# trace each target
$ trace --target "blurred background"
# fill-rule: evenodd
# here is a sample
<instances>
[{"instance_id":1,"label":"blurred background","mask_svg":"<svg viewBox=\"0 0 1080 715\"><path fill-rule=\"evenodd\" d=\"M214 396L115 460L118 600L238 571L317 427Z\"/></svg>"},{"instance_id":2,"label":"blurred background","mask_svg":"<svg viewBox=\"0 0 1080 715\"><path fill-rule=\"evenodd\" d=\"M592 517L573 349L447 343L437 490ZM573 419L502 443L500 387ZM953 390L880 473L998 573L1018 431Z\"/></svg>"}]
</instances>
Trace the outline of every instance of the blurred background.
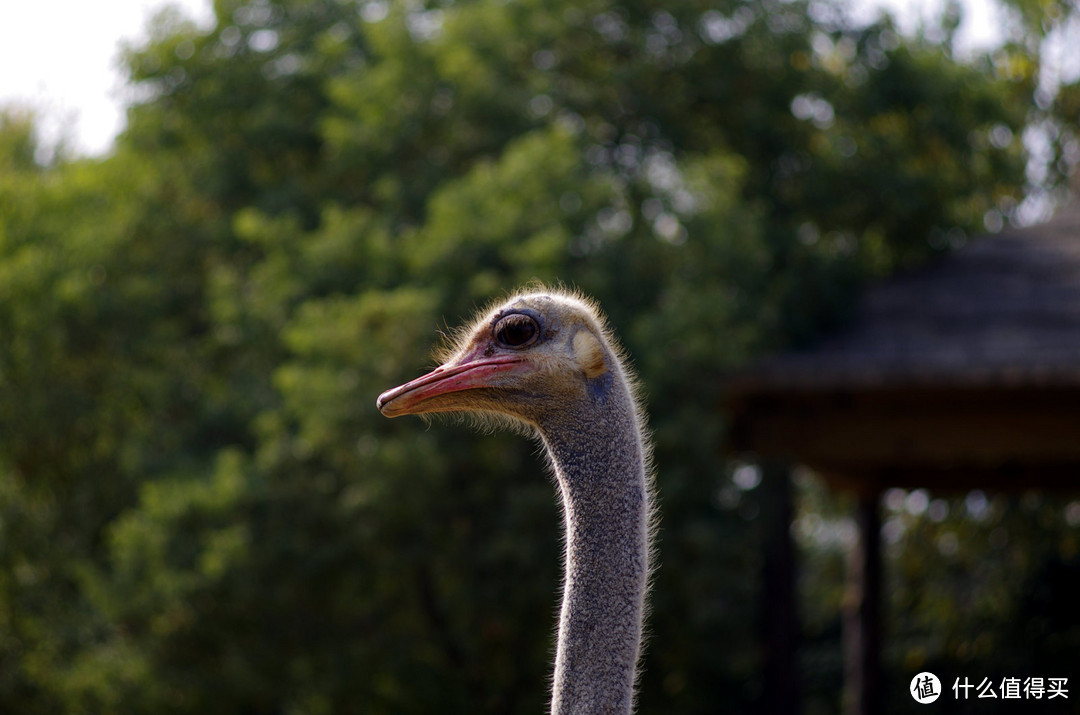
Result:
<instances>
[{"instance_id":1,"label":"blurred background","mask_svg":"<svg viewBox=\"0 0 1080 715\"><path fill-rule=\"evenodd\" d=\"M548 1L218 0L202 18L166 9L121 50L125 127L112 145L68 136L42 108L9 103L0 113L0 711L16 713L536 713L545 710L560 578L560 526L553 486L535 446L513 435L475 435L459 425L382 418L374 397L429 367L439 332L468 319L476 308L531 278L574 284L600 300L641 374L654 430L662 529L639 711L643 713L757 713L763 694L761 470L727 459L723 380L759 356L806 343L849 317L859 286L959 247L980 235L1045 219L1064 201L1080 158L1080 7L1069 0L1001 0L993 43L961 46L964 7L952 1L903 28L889 16L826 0ZM885 558L886 712L912 712L907 680L921 668L958 673L1076 675L1080 649L1080 503L1075 497L889 490L883 499ZM803 712L836 713L842 698L841 617L844 562L855 536L849 500L800 471L792 533L798 546ZM940 712L1017 712L1001 701L942 701ZM1059 711L1080 712L1074 692Z\"/></svg>"}]
</instances>

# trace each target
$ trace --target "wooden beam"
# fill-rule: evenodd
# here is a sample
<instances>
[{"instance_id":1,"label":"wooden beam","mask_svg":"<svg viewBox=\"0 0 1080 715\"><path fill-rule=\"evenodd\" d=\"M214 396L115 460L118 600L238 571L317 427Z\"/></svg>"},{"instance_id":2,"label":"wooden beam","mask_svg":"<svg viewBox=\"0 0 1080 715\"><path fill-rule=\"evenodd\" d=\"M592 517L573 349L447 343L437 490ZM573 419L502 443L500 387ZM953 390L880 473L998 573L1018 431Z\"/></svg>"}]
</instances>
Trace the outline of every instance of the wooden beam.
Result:
<instances>
[{"instance_id":1,"label":"wooden beam","mask_svg":"<svg viewBox=\"0 0 1080 715\"><path fill-rule=\"evenodd\" d=\"M764 688L761 713L769 715L797 715L800 707L801 681L798 670L799 625L796 591L796 555L790 532L794 508L791 466L787 464L773 461L762 464L761 500L765 539L763 574L762 627L764 648Z\"/></svg>"},{"instance_id":2,"label":"wooden beam","mask_svg":"<svg viewBox=\"0 0 1080 715\"><path fill-rule=\"evenodd\" d=\"M881 524L879 512L879 494L860 494L856 509L857 541L852 550L848 569L843 621L843 632L845 667L844 715L874 715L880 711L881 699L880 657L881 641Z\"/></svg>"},{"instance_id":3,"label":"wooden beam","mask_svg":"<svg viewBox=\"0 0 1080 715\"><path fill-rule=\"evenodd\" d=\"M807 464L829 463L859 466L863 469L928 465L955 466L960 462L976 466L1013 463L1080 462L1080 391L1012 390L926 390L853 392L773 393L740 396L731 403L734 417L730 443L735 450Z\"/></svg>"}]
</instances>

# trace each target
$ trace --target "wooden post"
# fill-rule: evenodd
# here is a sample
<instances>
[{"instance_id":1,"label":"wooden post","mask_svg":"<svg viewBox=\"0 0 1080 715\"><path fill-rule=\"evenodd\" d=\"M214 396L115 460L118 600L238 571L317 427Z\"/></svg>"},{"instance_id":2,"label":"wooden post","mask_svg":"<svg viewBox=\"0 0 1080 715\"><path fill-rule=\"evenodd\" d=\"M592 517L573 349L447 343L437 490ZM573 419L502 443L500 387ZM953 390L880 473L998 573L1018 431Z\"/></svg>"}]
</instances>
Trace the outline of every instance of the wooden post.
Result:
<instances>
[{"instance_id":1,"label":"wooden post","mask_svg":"<svg viewBox=\"0 0 1080 715\"><path fill-rule=\"evenodd\" d=\"M783 463L762 463L762 512L765 535L762 617L764 652L764 688L761 712L770 715L797 715L800 702L800 680L798 672L798 655L799 623L797 615L796 586L796 558L790 530L793 517L793 495L790 465Z\"/></svg>"},{"instance_id":2,"label":"wooden post","mask_svg":"<svg viewBox=\"0 0 1080 715\"><path fill-rule=\"evenodd\" d=\"M879 492L874 490L859 495L856 511L857 540L852 550L848 568L843 625L845 672L844 715L871 715L879 712L881 695L880 660L881 636L881 525L879 511Z\"/></svg>"}]
</instances>

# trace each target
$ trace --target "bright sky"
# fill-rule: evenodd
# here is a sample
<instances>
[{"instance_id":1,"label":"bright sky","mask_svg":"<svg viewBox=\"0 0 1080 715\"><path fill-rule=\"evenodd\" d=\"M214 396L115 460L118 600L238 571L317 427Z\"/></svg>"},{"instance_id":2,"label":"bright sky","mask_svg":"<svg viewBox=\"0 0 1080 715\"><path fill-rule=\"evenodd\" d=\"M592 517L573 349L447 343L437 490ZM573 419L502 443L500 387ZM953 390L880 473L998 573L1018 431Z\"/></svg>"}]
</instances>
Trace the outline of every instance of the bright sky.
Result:
<instances>
[{"instance_id":1,"label":"bright sky","mask_svg":"<svg viewBox=\"0 0 1080 715\"><path fill-rule=\"evenodd\" d=\"M79 153L104 154L123 125L123 80L118 63L120 40L139 40L153 14L167 3L181 7L186 15L205 27L212 22L211 0L110 0L101 3L82 0L40 0L25 2L4 2L0 10L0 105L26 105L40 112L46 145L63 136L69 139ZM960 29L961 48L984 47L994 42L1000 22L991 0L964 0L965 20ZM874 15L873 7L883 6L894 10L904 30L914 31L921 20L936 17L943 0L853 0L868 18Z\"/></svg>"},{"instance_id":2,"label":"bright sky","mask_svg":"<svg viewBox=\"0 0 1080 715\"><path fill-rule=\"evenodd\" d=\"M212 20L212 0L109 0L102 2L79 0L33 0L0 3L0 105L28 106L40 112L44 137L48 144L62 136L69 137L79 152L98 154L106 152L124 123L122 81L119 65L120 41L143 37L146 26L156 11L168 3L182 8L185 14L206 27Z\"/></svg>"}]
</instances>

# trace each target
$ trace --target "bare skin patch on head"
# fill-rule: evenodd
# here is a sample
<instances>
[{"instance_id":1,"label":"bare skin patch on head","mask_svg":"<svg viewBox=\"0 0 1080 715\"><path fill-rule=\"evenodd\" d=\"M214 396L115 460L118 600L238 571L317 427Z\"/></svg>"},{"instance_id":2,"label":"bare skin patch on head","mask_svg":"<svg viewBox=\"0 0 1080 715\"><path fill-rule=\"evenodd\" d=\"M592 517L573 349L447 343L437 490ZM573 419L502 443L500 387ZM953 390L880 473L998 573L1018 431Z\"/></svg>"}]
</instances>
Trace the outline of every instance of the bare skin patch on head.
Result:
<instances>
[{"instance_id":1,"label":"bare skin patch on head","mask_svg":"<svg viewBox=\"0 0 1080 715\"><path fill-rule=\"evenodd\" d=\"M576 363L589 379L595 378L607 372L607 366L605 362L603 349L599 341L590 331L582 329L576 333L573 340L573 351Z\"/></svg>"}]
</instances>

